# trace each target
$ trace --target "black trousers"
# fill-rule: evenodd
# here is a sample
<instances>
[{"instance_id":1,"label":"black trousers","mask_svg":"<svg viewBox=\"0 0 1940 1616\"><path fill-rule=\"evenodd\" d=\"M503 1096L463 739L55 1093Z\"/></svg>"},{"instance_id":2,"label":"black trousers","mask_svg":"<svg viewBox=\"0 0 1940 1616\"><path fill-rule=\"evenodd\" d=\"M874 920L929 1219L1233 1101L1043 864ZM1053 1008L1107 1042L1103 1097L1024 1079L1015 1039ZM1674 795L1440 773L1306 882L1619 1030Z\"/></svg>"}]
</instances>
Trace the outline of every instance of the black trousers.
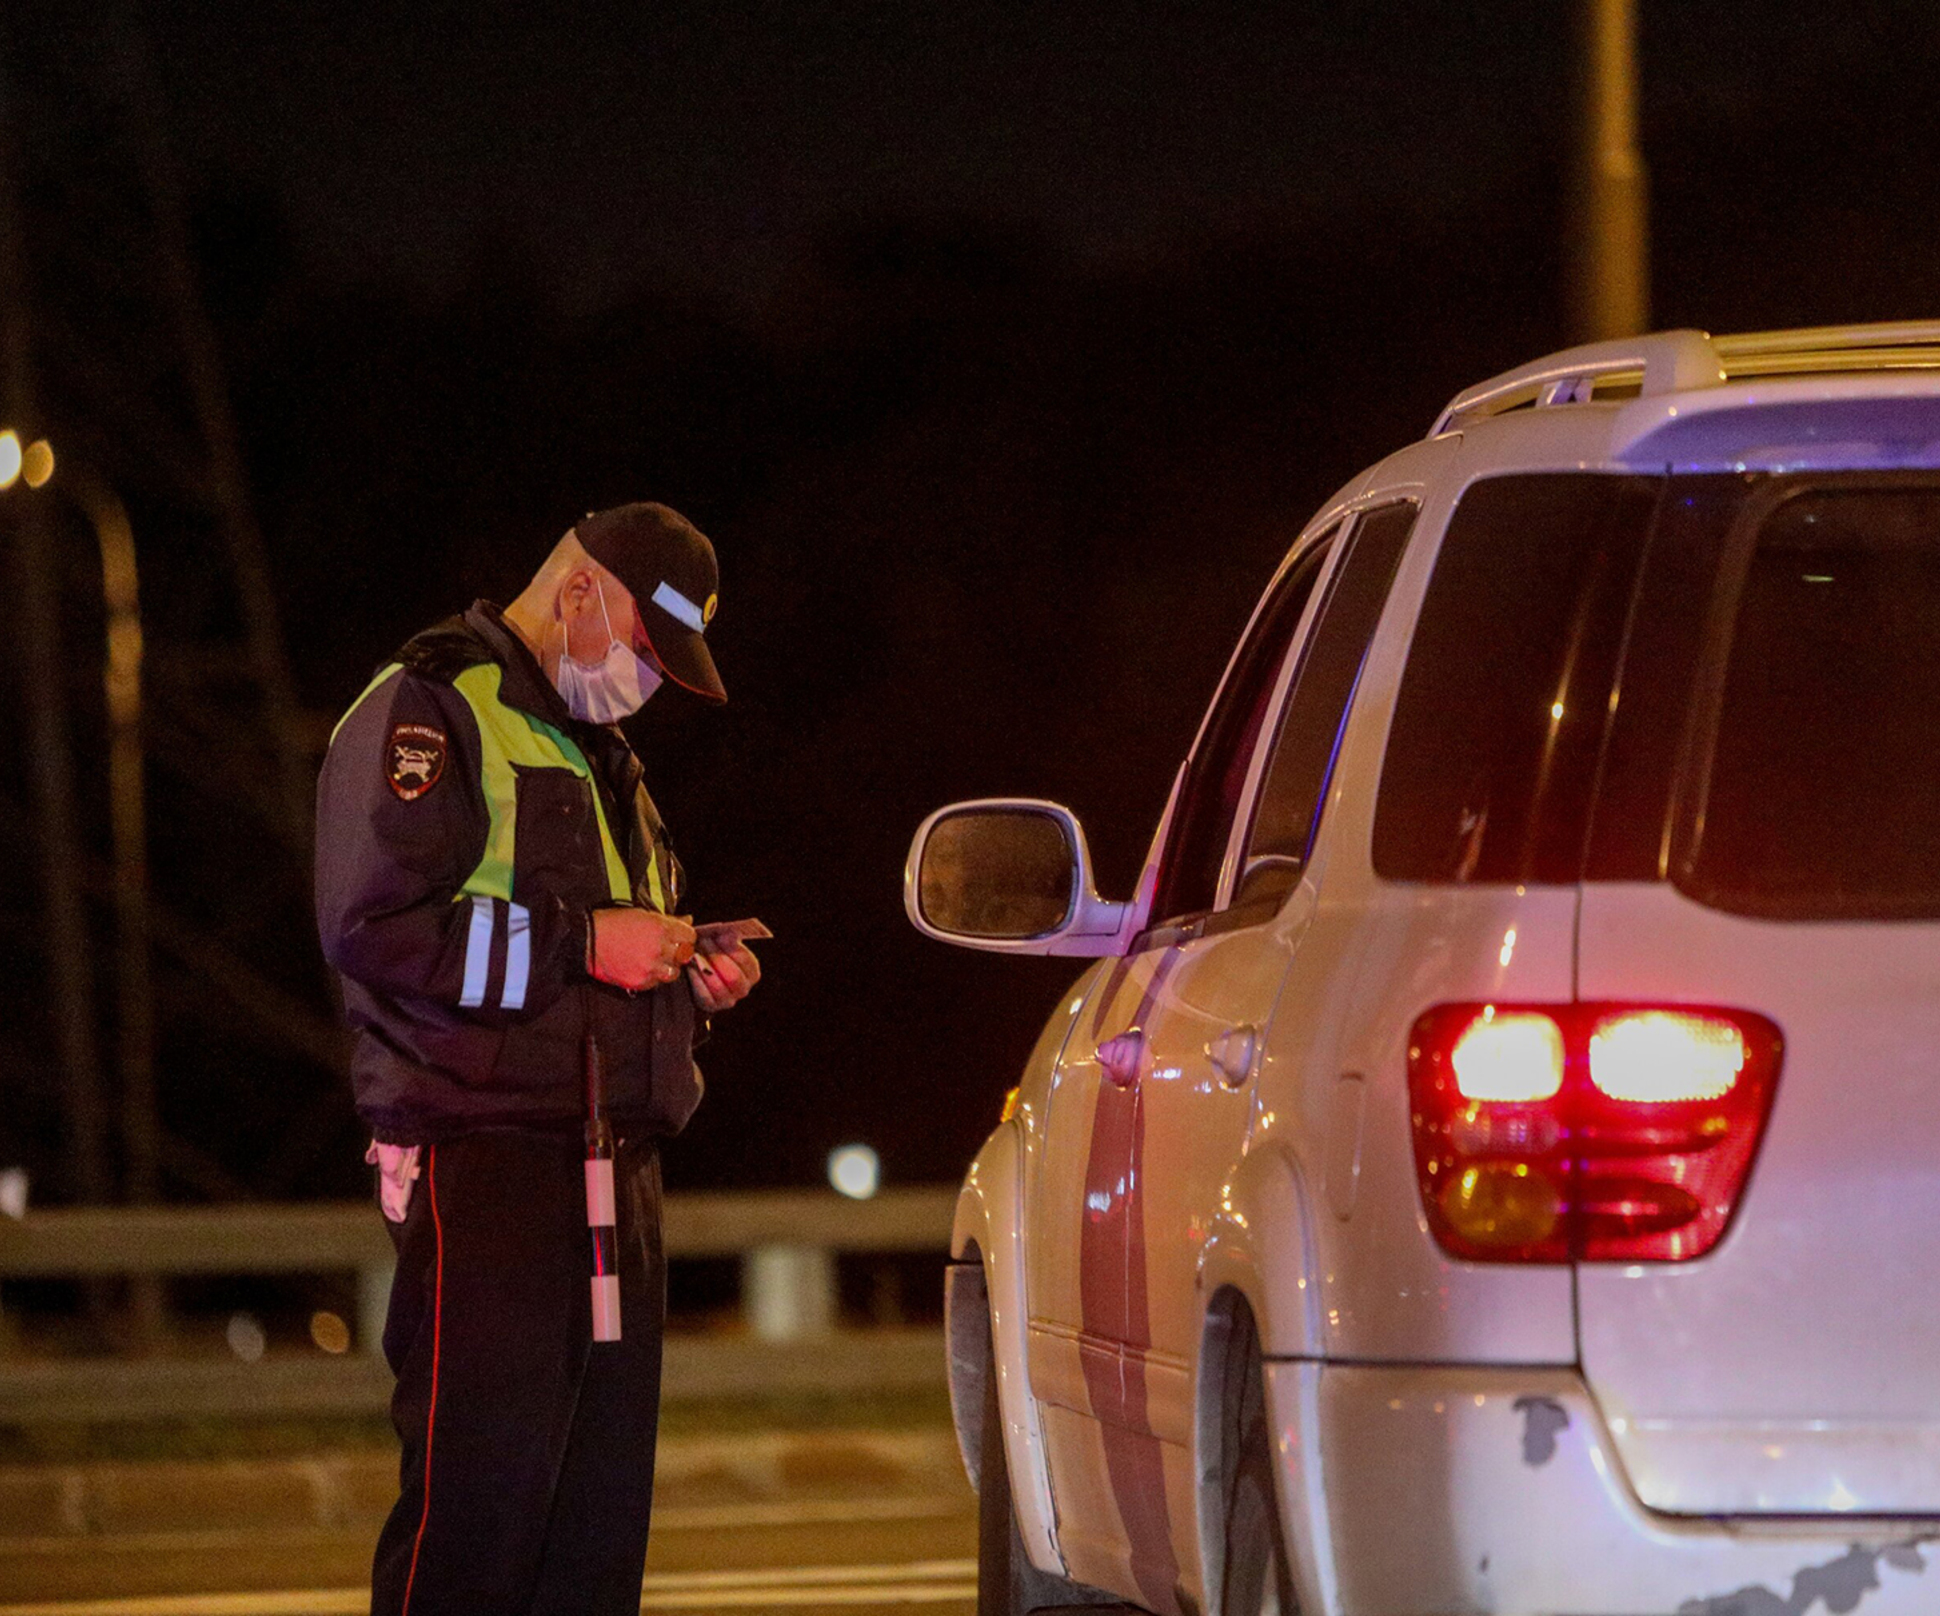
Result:
<instances>
[{"instance_id":1,"label":"black trousers","mask_svg":"<svg viewBox=\"0 0 1940 1616\"><path fill-rule=\"evenodd\" d=\"M372 1575L372 1616L636 1616L639 1605L650 1515L665 1301L658 1156L650 1143L622 1142L615 1156L623 1340L595 1345L590 1338L591 1243L586 1223L582 1145L572 1137L493 1129L426 1148L407 1220L392 1229L399 1260L383 1345L398 1380L391 1413L402 1444L401 1494L379 1538Z\"/></svg>"}]
</instances>

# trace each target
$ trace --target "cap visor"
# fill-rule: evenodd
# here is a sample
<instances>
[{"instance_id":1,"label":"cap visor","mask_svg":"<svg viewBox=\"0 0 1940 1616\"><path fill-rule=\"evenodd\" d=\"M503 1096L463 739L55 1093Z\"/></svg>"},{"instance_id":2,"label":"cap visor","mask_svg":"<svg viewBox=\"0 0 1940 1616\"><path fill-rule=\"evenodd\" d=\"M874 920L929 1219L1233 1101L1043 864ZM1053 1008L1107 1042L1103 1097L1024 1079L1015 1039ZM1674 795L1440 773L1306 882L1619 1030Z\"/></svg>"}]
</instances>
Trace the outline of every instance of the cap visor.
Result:
<instances>
[{"instance_id":1,"label":"cap visor","mask_svg":"<svg viewBox=\"0 0 1940 1616\"><path fill-rule=\"evenodd\" d=\"M650 626L642 619L650 647L670 678L685 689L714 702L726 702L727 695L703 636L676 624L665 612L655 611L656 621Z\"/></svg>"}]
</instances>

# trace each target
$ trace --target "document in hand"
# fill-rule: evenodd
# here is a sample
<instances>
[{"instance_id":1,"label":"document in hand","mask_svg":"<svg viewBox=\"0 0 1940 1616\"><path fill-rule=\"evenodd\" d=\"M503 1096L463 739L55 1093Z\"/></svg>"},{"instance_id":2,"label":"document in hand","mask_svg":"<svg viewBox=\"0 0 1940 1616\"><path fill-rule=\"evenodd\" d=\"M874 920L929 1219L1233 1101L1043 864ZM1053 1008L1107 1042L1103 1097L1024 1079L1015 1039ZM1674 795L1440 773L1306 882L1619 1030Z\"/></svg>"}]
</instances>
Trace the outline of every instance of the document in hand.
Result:
<instances>
[{"instance_id":1,"label":"document in hand","mask_svg":"<svg viewBox=\"0 0 1940 1616\"><path fill-rule=\"evenodd\" d=\"M749 918L730 921L703 923L695 926L695 950L704 953L725 952L746 941L769 939L774 935L760 919Z\"/></svg>"}]
</instances>

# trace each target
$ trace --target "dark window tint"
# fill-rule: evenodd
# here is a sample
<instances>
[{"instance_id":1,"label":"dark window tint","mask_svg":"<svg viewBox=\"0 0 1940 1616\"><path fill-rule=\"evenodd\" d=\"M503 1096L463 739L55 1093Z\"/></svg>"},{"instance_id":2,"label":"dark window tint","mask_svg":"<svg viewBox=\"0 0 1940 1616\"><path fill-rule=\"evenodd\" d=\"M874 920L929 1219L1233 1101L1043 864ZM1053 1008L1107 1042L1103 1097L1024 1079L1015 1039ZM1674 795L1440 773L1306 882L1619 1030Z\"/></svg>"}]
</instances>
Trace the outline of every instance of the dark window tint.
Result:
<instances>
[{"instance_id":1,"label":"dark window tint","mask_svg":"<svg viewBox=\"0 0 1940 1616\"><path fill-rule=\"evenodd\" d=\"M1622 655L1617 694L1596 797L1585 877L1594 880L1651 881L1667 878L1673 788L1694 694L1701 682L1705 634L1726 537L1752 491L1763 479L1741 473L1673 477L1660 501Z\"/></svg>"},{"instance_id":2,"label":"dark window tint","mask_svg":"<svg viewBox=\"0 0 1940 1616\"><path fill-rule=\"evenodd\" d=\"M1307 860L1355 688L1414 521L1416 509L1412 504L1385 507L1359 519L1349 552L1337 570L1285 707L1248 840L1238 902L1277 904L1292 887Z\"/></svg>"},{"instance_id":3,"label":"dark window tint","mask_svg":"<svg viewBox=\"0 0 1940 1616\"><path fill-rule=\"evenodd\" d=\"M1940 917L1940 482L1924 480L1787 481L1750 506L1745 531L1735 537L1725 583L1738 589L1713 713L1699 736L1697 780L1684 794L1685 840L1679 882L1704 901L1746 912L1801 918Z\"/></svg>"},{"instance_id":4,"label":"dark window tint","mask_svg":"<svg viewBox=\"0 0 1940 1616\"><path fill-rule=\"evenodd\" d=\"M1575 882L1581 874L1589 810L1626 616L1660 483L1656 480L1585 473L1495 478L1472 486L1450 519L1412 641L1386 752L1374 831L1373 866L1386 879L1425 882Z\"/></svg>"},{"instance_id":5,"label":"dark window tint","mask_svg":"<svg viewBox=\"0 0 1940 1616\"><path fill-rule=\"evenodd\" d=\"M1317 544L1280 579L1237 656L1188 766L1162 862L1152 915L1155 924L1209 911L1215 904L1220 871L1252 754L1280 671L1332 539L1331 534Z\"/></svg>"}]
</instances>

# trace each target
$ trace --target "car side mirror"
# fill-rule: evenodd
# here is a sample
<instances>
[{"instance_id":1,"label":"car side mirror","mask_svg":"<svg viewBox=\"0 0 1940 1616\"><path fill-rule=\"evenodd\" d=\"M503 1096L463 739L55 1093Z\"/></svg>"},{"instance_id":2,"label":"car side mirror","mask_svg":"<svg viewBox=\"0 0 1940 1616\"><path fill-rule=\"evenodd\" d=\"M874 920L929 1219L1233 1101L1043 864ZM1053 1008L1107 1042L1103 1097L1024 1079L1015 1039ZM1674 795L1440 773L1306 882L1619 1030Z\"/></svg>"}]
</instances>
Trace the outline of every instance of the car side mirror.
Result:
<instances>
[{"instance_id":1,"label":"car side mirror","mask_svg":"<svg viewBox=\"0 0 1940 1616\"><path fill-rule=\"evenodd\" d=\"M1101 901L1096 895L1086 839L1077 817L1061 805L1030 799L987 799L951 805L927 817L914 838L905 872L905 907L911 922L925 935L962 946L994 951L1096 957L1116 952L1129 905Z\"/></svg>"}]
</instances>

